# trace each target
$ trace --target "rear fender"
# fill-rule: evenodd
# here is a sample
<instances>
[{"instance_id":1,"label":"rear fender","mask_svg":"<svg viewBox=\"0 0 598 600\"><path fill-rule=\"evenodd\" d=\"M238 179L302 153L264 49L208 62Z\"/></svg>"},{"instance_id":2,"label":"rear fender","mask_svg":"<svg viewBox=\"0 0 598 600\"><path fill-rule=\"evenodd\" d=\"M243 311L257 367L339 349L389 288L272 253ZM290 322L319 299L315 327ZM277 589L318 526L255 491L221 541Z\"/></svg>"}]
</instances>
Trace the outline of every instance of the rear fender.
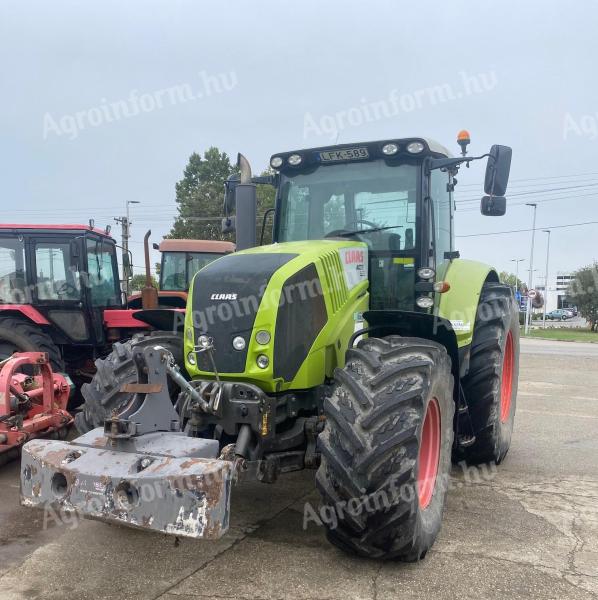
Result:
<instances>
[{"instance_id":1,"label":"rear fender","mask_svg":"<svg viewBox=\"0 0 598 600\"><path fill-rule=\"evenodd\" d=\"M10 304L2 304L0 307L0 317L5 316L21 316L38 325L49 325L51 324L37 309L30 305Z\"/></svg>"}]
</instances>

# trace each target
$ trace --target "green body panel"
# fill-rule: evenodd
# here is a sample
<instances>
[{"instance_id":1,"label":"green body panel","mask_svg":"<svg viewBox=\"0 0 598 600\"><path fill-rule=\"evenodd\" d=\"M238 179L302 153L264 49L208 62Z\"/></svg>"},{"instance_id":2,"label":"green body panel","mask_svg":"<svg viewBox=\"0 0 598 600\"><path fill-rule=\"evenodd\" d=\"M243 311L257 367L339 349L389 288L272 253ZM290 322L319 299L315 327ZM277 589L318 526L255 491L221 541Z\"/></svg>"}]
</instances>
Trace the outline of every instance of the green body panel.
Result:
<instances>
[{"instance_id":1,"label":"green body panel","mask_svg":"<svg viewBox=\"0 0 598 600\"><path fill-rule=\"evenodd\" d=\"M275 253L298 254L275 272L269 281L260 303L248 345L245 371L241 373L219 373L220 380L253 383L267 392L306 389L323 384L326 377L331 377L335 367L342 367L348 342L355 329L355 315L367 310L369 302L368 285L367 279L357 282L350 289L344 272L339 251L343 249L354 249L363 251L365 272L367 273L367 245L361 242L330 240L312 240L303 242L291 242L251 248L236 254L253 254L258 262L260 255ZM308 286L305 292L321 294L324 299L327 314L325 323L312 345L308 355L291 381L273 377L276 320L283 287L288 278L311 264L315 264L321 287L321 293L317 288ZM202 371L188 361L188 355L193 351L196 334L193 328L192 311L187 309L185 321L185 366L192 379L214 379L214 373ZM272 336L267 346L256 343L255 333L266 329ZM271 361L267 369L257 367L256 360L259 354L266 354ZM193 306L193 284L188 296L188 307ZM226 261L228 257L221 257L218 261Z\"/></svg>"},{"instance_id":2,"label":"green body panel","mask_svg":"<svg viewBox=\"0 0 598 600\"><path fill-rule=\"evenodd\" d=\"M492 280L498 281L498 276L493 268L485 264L475 261L460 259L456 259L449 262L447 260L438 270L436 281L447 281L450 285L450 290L441 294L436 294L436 302L435 313L451 322L457 338L458 348L471 344L473 336L476 313L482 288L489 275Z\"/></svg>"}]
</instances>

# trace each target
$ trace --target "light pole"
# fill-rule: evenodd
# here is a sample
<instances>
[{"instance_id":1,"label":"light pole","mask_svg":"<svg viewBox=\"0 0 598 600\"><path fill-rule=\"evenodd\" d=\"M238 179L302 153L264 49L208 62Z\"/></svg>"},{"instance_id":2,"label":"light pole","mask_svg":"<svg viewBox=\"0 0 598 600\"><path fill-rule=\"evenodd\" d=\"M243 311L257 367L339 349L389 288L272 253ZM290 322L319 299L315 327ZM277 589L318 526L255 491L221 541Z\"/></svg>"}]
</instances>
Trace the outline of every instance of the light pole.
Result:
<instances>
[{"instance_id":1,"label":"light pole","mask_svg":"<svg viewBox=\"0 0 598 600\"><path fill-rule=\"evenodd\" d=\"M543 328L546 328L546 315L548 296L549 259L550 243L550 235L551 231L547 229L541 231L548 233L547 243L546 258L545 281L545 293L543 313Z\"/></svg>"},{"instance_id":2,"label":"light pole","mask_svg":"<svg viewBox=\"0 0 598 600\"><path fill-rule=\"evenodd\" d=\"M519 272L519 263L525 261L525 260L526 259L523 258L519 259L510 259L510 262L516 262L516 281L515 290L516 294L518 292L519 282L518 274Z\"/></svg>"},{"instance_id":3,"label":"light pole","mask_svg":"<svg viewBox=\"0 0 598 600\"><path fill-rule=\"evenodd\" d=\"M529 277L528 290L533 289L533 261L534 251L535 233L536 221L537 203L526 203L527 206L533 207L533 216L532 235L530 256ZM528 334L531 314L531 300L529 297L529 291L526 306L525 332L526 336Z\"/></svg>"}]
</instances>

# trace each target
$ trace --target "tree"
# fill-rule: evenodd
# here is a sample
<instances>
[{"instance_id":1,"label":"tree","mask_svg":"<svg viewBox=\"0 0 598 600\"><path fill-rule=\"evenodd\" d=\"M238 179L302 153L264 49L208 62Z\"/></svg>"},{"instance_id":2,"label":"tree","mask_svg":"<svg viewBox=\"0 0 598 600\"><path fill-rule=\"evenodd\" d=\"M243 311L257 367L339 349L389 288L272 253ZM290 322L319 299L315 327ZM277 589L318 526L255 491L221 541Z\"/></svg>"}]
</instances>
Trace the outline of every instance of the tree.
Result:
<instances>
[{"instance_id":1,"label":"tree","mask_svg":"<svg viewBox=\"0 0 598 600\"><path fill-rule=\"evenodd\" d=\"M511 286L509 287L515 288L517 279L515 274L504 271L499 273L499 278L501 283ZM527 284L520 279L518 281L518 291L525 293L527 290Z\"/></svg>"},{"instance_id":2,"label":"tree","mask_svg":"<svg viewBox=\"0 0 598 600\"><path fill-rule=\"evenodd\" d=\"M571 303L576 305L579 312L589 323L591 331L598 332L598 262L594 262L594 265L589 265L575 272L566 294L567 300Z\"/></svg>"},{"instance_id":3,"label":"tree","mask_svg":"<svg viewBox=\"0 0 598 600\"><path fill-rule=\"evenodd\" d=\"M178 214L168 237L175 238L230 240L232 235L221 233L221 219L223 215L222 207L224 182L230 175L236 172L236 168L231 163L227 154L219 151L217 147L210 147L204 154L203 158L197 153L192 154L184 171L183 178L176 185L176 201L178 205Z\"/></svg>"},{"instance_id":4,"label":"tree","mask_svg":"<svg viewBox=\"0 0 598 600\"><path fill-rule=\"evenodd\" d=\"M138 292L142 290L145 286L146 279L144 274L137 274L132 277L130 284L131 291ZM154 287L158 288L158 283L153 275L151 279Z\"/></svg>"},{"instance_id":5,"label":"tree","mask_svg":"<svg viewBox=\"0 0 598 600\"><path fill-rule=\"evenodd\" d=\"M239 173L237 167L231 164L228 155L211 146L204 154L203 158L197 153L192 154L184 171L183 179L176 184L176 199L179 213L167 238L234 240L234 234L221 234L221 221L223 215L223 204L224 182L231 175ZM275 189L269 185L257 185L257 211L256 230L258 244L261 237L263 217L267 210L274 207ZM263 239L266 244L271 242L273 217L269 215L266 221ZM273 175L273 170L267 169L262 175Z\"/></svg>"},{"instance_id":6,"label":"tree","mask_svg":"<svg viewBox=\"0 0 598 600\"><path fill-rule=\"evenodd\" d=\"M275 198L276 192L274 187L270 185L257 185L256 193L257 197L257 221L256 228L258 245L259 243L262 230L262 223L264 223L264 216L267 210L274 208ZM264 228L263 243L268 245L272 240L273 214L269 213L266 219ZM260 174L266 176L273 175L273 170L269 168Z\"/></svg>"}]
</instances>

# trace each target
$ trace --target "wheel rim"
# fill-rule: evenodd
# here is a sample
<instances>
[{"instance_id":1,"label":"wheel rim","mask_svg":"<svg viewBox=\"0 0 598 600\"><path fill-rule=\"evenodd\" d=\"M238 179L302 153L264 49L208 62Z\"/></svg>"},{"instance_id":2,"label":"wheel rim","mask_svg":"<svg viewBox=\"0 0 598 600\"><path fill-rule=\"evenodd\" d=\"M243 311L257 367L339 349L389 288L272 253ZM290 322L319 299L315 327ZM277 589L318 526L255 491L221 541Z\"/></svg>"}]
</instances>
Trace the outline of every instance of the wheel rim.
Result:
<instances>
[{"instance_id":1,"label":"wheel rim","mask_svg":"<svg viewBox=\"0 0 598 600\"><path fill-rule=\"evenodd\" d=\"M423 426L418 460L419 464L417 485L418 483L418 493L420 508L425 509L430 504L433 494L437 477L440 454L441 426L440 410L438 400L433 397L428 404Z\"/></svg>"},{"instance_id":2,"label":"wheel rim","mask_svg":"<svg viewBox=\"0 0 598 600\"><path fill-rule=\"evenodd\" d=\"M509 418L512 400L513 362L514 364L513 349L513 341L511 332L508 332L504 352L502 375L501 388L500 415L501 422L506 422Z\"/></svg>"}]
</instances>

